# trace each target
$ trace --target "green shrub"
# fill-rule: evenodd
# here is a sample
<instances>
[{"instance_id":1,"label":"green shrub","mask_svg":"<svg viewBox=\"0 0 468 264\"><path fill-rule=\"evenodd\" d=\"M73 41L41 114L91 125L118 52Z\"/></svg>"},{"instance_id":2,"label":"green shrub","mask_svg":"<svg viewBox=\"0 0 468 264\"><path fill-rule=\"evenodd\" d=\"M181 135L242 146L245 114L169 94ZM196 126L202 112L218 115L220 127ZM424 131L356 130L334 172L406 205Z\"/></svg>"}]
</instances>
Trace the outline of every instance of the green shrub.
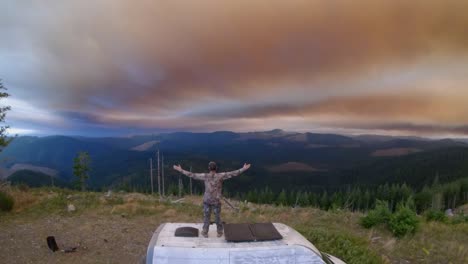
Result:
<instances>
[{"instance_id":1,"label":"green shrub","mask_svg":"<svg viewBox=\"0 0 468 264\"><path fill-rule=\"evenodd\" d=\"M451 218L451 219L450 223L453 224L468 223L468 214L466 217L462 212L461 214L457 214Z\"/></svg>"},{"instance_id":2,"label":"green shrub","mask_svg":"<svg viewBox=\"0 0 468 264\"><path fill-rule=\"evenodd\" d=\"M417 229L419 224L419 220L415 212L410 209L406 206L400 205L395 213L391 216L389 221L388 226L392 233L397 237L402 237L410 233L414 233Z\"/></svg>"},{"instance_id":3,"label":"green shrub","mask_svg":"<svg viewBox=\"0 0 468 264\"><path fill-rule=\"evenodd\" d=\"M384 201L377 200L376 205L374 209L368 212L368 214L360 219L360 224L365 228L370 228L377 225L386 223L390 220L391 212L388 206L388 203Z\"/></svg>"},{"instance_id":4,"label":"green shrub","mask_svg":"<svg viewBox=\"0 0 468 264\"><path fill-rule=\"evenodd\" d=\"M425 213L426 221L430 221L445 222L443 223L447 222L448 219L444 212L437 210L429 210Z\"/></svg>"},{"instance_id":5,"label":"green shrub","mask_svg":"<svg viewBox=\"0 0 468 264\"><path fill-rule=\"evenodd\" d=\"M14 203L14 198L6 192L0 191L0 211L11 211L13 207Z\"/></svg>"},{"instance_id":6,"label":"green shrub","mask_svg":"<svg viewBox=\"0 0 468 264\"><path fill-rule=\"evenodd\" d=\"M297 230L301 233L319 249L320 251L328 253L337 257L349 264L357 263L362 264L382 263L382 259L377 254L370 250L367 241L347 233L332 231L328 229L313 227L315 228L298 228Z\"/></svg>"}]
</instances>

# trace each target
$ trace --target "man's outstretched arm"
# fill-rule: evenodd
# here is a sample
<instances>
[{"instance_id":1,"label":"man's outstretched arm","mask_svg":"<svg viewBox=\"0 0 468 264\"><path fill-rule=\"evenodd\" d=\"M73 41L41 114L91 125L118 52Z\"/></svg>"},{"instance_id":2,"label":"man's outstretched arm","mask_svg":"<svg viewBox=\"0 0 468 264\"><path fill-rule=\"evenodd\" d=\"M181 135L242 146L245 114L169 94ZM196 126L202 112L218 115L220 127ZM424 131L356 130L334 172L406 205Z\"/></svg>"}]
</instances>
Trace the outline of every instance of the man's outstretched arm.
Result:
<instances>
[{"instance_id":1,"label":"man's outstretched arm","mask_svg":"<svg viewBox=\"0 0 468 264\"><path fill-rule=\"evenodd\" d=\"M173 168L178 171L187 176L197 180L204 180L205 178L205 173L193 173L189 171L183 170L180 165L174 165Z\"/></svg>"},{"instance_id":2,"label":"man's outstretched arm","mask_svg":"<svg viewBox=\"0 0 468 264\"><path fill-rule=\"evenodd\" d=\"M252 165L245 163L243 167L241 169L233 171L221 173L219 173L221 176L223 180L228 179L232 177L238 176L239 175L250 168L250 166Z\"/></svg>"}]
</instances>

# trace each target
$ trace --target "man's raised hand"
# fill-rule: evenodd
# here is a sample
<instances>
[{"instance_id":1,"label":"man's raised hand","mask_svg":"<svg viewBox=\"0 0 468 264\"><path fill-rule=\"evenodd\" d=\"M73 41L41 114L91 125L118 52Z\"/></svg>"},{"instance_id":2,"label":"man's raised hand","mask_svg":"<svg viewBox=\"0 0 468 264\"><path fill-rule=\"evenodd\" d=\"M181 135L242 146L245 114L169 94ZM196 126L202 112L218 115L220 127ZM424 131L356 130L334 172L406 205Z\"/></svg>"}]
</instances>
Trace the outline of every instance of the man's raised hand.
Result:
<instances>
[{"instance_id":1,"label":"man's raised hand","mask_svg":"<svg viewBox=\"0 0 468 264\"><path fill-rule=\"evenodd\" d=\"M174 165L173 168L174 169L180 172L181 170L182 172L182 169L180 165L181 164L177 165Z\"/></svg>"},{"instance_id":2,"label":"man's raised hand","mask_svg":"<svg viewBox=\"0 0 468 264\"><path fill-rule=\"evenodd\" d=\"M251 164L249 164L245 163L243 167L243 169L247 170L248 169L250 168Z\"/></svg>"}]
</instances>

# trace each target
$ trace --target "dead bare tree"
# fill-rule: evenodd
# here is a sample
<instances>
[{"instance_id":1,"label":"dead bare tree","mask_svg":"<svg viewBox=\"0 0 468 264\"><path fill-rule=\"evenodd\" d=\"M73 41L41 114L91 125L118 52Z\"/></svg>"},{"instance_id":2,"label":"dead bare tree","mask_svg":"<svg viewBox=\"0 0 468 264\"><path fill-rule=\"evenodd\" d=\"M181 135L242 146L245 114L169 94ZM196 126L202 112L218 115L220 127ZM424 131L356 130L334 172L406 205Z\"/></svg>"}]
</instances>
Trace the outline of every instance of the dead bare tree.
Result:
<instances>
[{"instance_id":1,"label":"dead bare tree","mask_svg":"<svg viewBox=\"0 0 468 264\"><path fill-rule=\"evenodd\" d=\"M189 179L190 183L189 181L190 189L190 195L193 195L192 186L192 178L190 177ZM192 166L190 166L190 172L192 172Z\"/></svg>"},{"instance_id":2,"label":"dead bare tree","mask_svg":"<svg viewBox=\"0 0 468 264\"><path fill-rule=\"evenodd\" d=\"M158 191L160 198L162 198L161 185L160 167L160 161L159 148L157 151L157 162L158 178Z\"/></svg>"},{"instance_id":3,"label":"dead bare tree","mask_svg":"<svg viewBox=\"0 0 468 264\"><path fill-rule=\"evenodd\" d=\"M151 191L152 196L154 191L153 188L153 161L151 157L150 160L150 177Z\"/></svg>"},{"instance_id":4,"label":"dead bare tree","mask_svg":"<svg viewBox=\"0 0 468 264\"><path fill-rule=\"evenodd\" d=\"M178 182L178 188L179 186L178 191L178 196L181 197L182 197L182 188L183 188L181 176L179 173Z\"/></svg>"},{"instance_id":5,"label":"dead bare tree","mask_svg":"<svg viewBox=\"0 0 468 264\"><path fill-rule=\"evenodd\" d=\"M161 161L162 175L161 174L162 178L162 195L165 196L165 183L164 168L164 156L162 153L161 157Z\"/></svg>"}]
</instances>

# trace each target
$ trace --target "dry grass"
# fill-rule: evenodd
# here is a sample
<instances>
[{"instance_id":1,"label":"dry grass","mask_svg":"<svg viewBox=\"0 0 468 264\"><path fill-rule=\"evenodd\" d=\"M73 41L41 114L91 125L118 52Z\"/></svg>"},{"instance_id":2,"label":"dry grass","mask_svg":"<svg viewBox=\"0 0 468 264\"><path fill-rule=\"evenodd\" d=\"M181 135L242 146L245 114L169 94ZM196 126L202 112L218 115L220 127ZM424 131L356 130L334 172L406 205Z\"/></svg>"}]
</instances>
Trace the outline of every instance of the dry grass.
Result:
<instances>
[{"instance_id":1,"label":"dry grass","mask_svg":"<svg viewBox=\"0 0 468 264\"><path fill-rule=\"evenodd\" d=\"M0 247L0 258L14 262L19 259L8 259L10 252L31 247L29 239L18 241L14 245L4 244L8 236L18 237L23 235L29 238L35 234L43 238L50 231L69 233L70 237L63 238L71 241L75 241L73 236L77 236L88 248L79 255L86 263L94 258L104 262L121 263L138 261L137 257L143 254L152 233L161 222L202 222L201 197L195 196L186 196L183 202L159 201L159 197L140 194L126 194L116 193L108 197L101 193L78 193L64 190L32 189L26 192L17 190L10 191L17 201L13 213L0 216ZM293 208L277 206L249 204L233 201L241 209L239 214L223 204L222 213L224 222L282 222L300 230L320 249L324 249L345 258L350 263L441 263L468 263L468 224L464 223L455 225L435 222L423 222L419 231L413 236L396 239L384 228L363 229L358 223L362 214L338 210L334 211L324 211L313 208ZM108 244L103 244L101 240L90 239L95 236L112 241L117 248L125 248L120 252L112 251ZM33 252L45 256L49 254L42 241L37 241L41 246ZM32 253L20 259L23 263L38 259ZM70 214L66 208L71 202L78 209ZM58 256L56 260L34 261L39 263L58 262L64 258ZM79 263L79 258L73 258L69 263ZM63 224L51 224L50 221Z\"/></svg>"},{"instance_id":2,"label":"dry grass","mask_svg":"<svg viewBox=\"0 0 468 264\"><path fill-rule=\"evenodd\" d=\"M29 207L31 207L39 203L44 199L47 198L44 196L36 193L19 191L15 190L10 192L14 198L15 200L14 209L13 207L13 212L18 213Z\"/></svg>"}]
</instances>

